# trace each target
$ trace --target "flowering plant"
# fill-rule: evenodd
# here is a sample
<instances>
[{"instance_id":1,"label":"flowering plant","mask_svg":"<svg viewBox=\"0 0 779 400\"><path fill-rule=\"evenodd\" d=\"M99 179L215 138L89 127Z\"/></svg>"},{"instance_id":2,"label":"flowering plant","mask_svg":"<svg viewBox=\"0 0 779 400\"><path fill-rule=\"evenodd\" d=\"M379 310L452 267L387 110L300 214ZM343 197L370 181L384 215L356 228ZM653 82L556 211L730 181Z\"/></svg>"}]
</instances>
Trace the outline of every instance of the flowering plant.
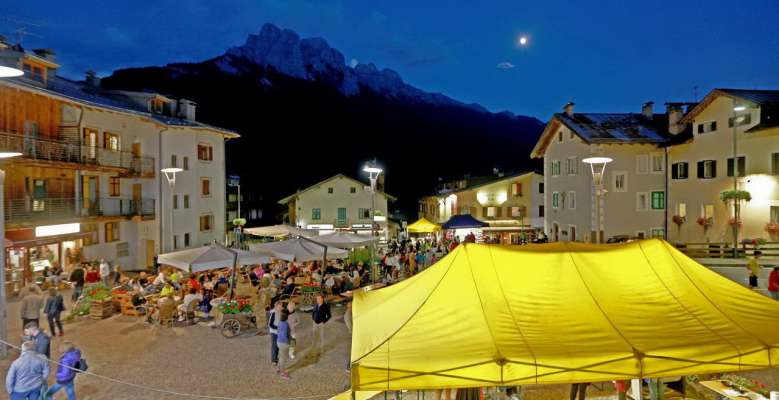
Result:
<instances>
[{"instance_id":1,"label":"flowering plant","mask_svg":"<svg viewBox=\"0 0 779 400\"><path fill-rule=\"evenodd\" d=\"M678 215L674 215L672 218L672 221L678 226L680 226L686 222L686 217Z\"/></svg>"},{"instance_id":2,"label":"flowering plant","mask_svg":"<svg viewBox=\"0 0 779 400\"><path fill-rule=\"evenodd\" d=\"M743 190L727 190L729 191L724 191L720 193L720 198L723 202L734 201L745 201L749 202L752 198L750 192Z\"/></svg>"},{"instance_id":3,"label":"flowering plant","mask_svg":"<svg viewBox=\"0 0 779 400\"><path fill-rule=\"evenodd\" d=\"M741 228L742 224L743 224L741 219L739 219L731 217L728 222L728 224L732 227Z\"/></svg>"},{"instance_id":4,"label":"flowering plant","mask_svg":"<svg viewBox=\"0 0 779 400\"><path fill-rule=\"evenodd\" d=\"M711 217L699 217L696 221L698 225L702 226L705 229L707 229L713 225L713 218Z\"/></svg>"},{"instance_id":5,"label":"flowering plant","mask_svg":"<svg viewBox=\"0 0 779 400\"><path fill-rule=\"evenodd\" d=\"M724 374L721 378L726 386L734 387L743 391L747 391L747 390L755 392L767 398L770 394L766 387L766 385L754 379L750 379L740 376L732 374Z\"/></svg>"},{"instance_id":6,"label":"flowering plant","mask_svg":"<svg viewBox=\"0 0 779 400\"><path fill-rule=\"evenodd\" d=\"M773 222L769 222L771 223L767 223L765 227L765 231L773 235L779 234L779 223Z\"/></svg>"},{"instance_id":7,"label":"flowering plant","mask_svg":"<svg viewBox=\"0 0 779 400\"><path fill-rule=\"evenodd\" d=\"M241 299L236 299L238 300L229 301L222 303L218 306L220 312L224 314L252 313L253 309L251 305L247 300Z\"/></svg>"},{"instance_id":8,"label":"flowering plant","mask_svg":"<svg viewBox=\"0 0 779 400\"><path fill-rule=\"evenodd\" d=\"M103 300L107 298L111 297L111 293L109 289L105 286L101 284L102 285L97 285L92 287L87 290L85 294L85 298L90 301L97 300Z\"/></svg>"}]
</instances>

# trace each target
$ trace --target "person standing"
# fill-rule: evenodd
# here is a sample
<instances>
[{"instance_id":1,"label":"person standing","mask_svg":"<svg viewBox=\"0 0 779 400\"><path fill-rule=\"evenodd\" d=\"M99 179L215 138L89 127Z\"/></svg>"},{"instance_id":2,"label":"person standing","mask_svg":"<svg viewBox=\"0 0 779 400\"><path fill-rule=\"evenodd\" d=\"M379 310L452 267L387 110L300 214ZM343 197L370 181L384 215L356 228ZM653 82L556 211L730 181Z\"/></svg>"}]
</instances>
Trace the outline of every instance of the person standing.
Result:
<instances>
[{"instance_id":1,"label":"person standing","mask_svg":"<svg viewBox=\"0 0 779 400\"><path fill-rule=\"evenodd\" d=\"M747 264L748 275L749 275L748 279L750 288L757 291L758 285L758 278L760 271L759 259L762 255L762 252L756 249L753 253L753 258L750 259Z\"/></svg>"},{"instance_id":2,"label":"person standing","mask_svg":"<svg viewBox=\"0 0 779 400\"><path fill-rule=\"evenodd\" d=\"M50 358L50 345L51 339L47 334L40 330L37 322L32 321L27 323L24 328L24 335L26 336L25 340L29 340L34 342L36 352L46 357L47 359Z\"/></svg>"},{"instance_id":3,"label":"person standing","mask_svg":"<svg viewBox=\"0 0 779 400\"><path fill-rule=\"evenodd\" d=\"M289 312L285 309L280 313L277 335L278 354L279 360L278 358L277 372L281 377L283 379L290 379L290 377L287 368L290 346L290 327L288 321Z\"/></svg>"},{"instance_id":4,"label":"person standing","mask_svg":"<svg viewBox=\"0 0 779 400\"><path fill-rule=\"evenodd\" d=\"M20 311L23 327L32 322L39 324L40 314L43 304L43 300L41 292L37 285L30 285L26 294L21 301L21 307Z\"/></svg>"},{"instance_id":5,"label":"person standing","mask_svg":"<svg viewBox=\"0 0 779 400\"><path fill-rule=\"evenodd\" d=\"M280 319L283 307L283 306L281 301L277 301L274 305L273 309L269 312L268 321L268 327L271 338L270 342L271 346L271 361L272 365L278 365L278 355L279 351L278 344L278 323Z\"/></svg>"},{"instance_id":6,"label":"person standing","mask_svg":"<svg viewBox=\"0 0 779 400\"><path fill-rule=\"evenodd\" d=\"M102 282L105 286L110 288L111 287L111 283L110 279L111 269L109 264L103 259L101 259L99 265L99 271Z\"/></svg>"},{"instance_id":7,"label":"person standing","mask_svg":"<svg viewBox=\"0 0 779 400\"><path fill-rule=\"evenodd\" d=\"M67 396L68 400L76 400L74 380L76 376L76 369L80 366L81 355L80 350L75 347L72 342L66 341L60 345L60 350L62 354L59 359L56 375L56 382L46 393L44 398L47 400L52 399L52 396L60 390L64 389Z\"/></svg>"},{"instance_id":8,"label":"person standing","mask_svg":"<svg viewBox=\"0 0 779 400\"><path fill-rule=\"evenodd\" d=\"M779 300L779 267L774 266L769 276L768 281L768 288L769 294L774 300Z\"/></svg>"},{"instance_id":9,"label":"person standing","mask_svg":"<svg viewBox=\"0 0 779 400\"><path fill-rule=\"evenodd\" d=\"M352 332L353 321L352 308L352 303L351 301L347 303L346 308L344 315L344 322L347 328L348 332L351 338ZM347 346L347 352L346 371L350 371L351 366L351 362L350 358L351 354L351 346Z\"/></svg>"},{"instance_id":10,"label":"person standing","mask_svg":"<svg viewBox=\"0 0 779 400\"><path fill-rule=\"evenodd\" d=\"M48 361L35 352L36 343L30 341L25 341L21 347L21 355L11 365L6 376L6 390L11 400L38 400L42 389L49 376L49 366Z\"/></svg>"},{"instance_id":11,"label":"person standing","mask_svg":"<svg viewBox=\"0 0 779 400\"><path fill-rule=\"evenodd\" d=\"M287 305L287 309L288 313L287 321L289 328L290 332L289 351L289 355L290 359L294 360L297 346L297 327L299 326L300 322L299 314L296 311L296 304L294 301L290 301Z\"/></svg>"},{"instance_id":12,"label":"person standing","mask_svg":"<svg viewBox=\"0 0 779 400\"><path fill-rule=\"evenodd\" d=\"M56 336L56 328L59 328L59 335L63 337L64 333L60 318L61 312L65 310L64 301L62 297L55 288L49 288L49 295L46 300L43 311L47 318L50 330L52 336Z\"/></svg>"},{"instance_id":13,"label":"person standing","mask_svg":"<svg viewBox=\"0 0 779 400\"><path fill-rule=\"evenodd\" d=\"M85 272L81 265L77 265L71 273L69 278L70 282L74 285L74 289L72 295L72 301L76 302L80 296L84 286L85 278Z\"/></svg>"},{"instance_id":14,"label":"person standing","mask_svg":"<svg viewBox=\"0 0 779 400\"><path fill-rule=\"evenodd\" d=\"M324 300L324 298L321 294L316 296L316 303L312 312L313 326L313 341L312 348L318 353L323 353L324 351L325 338L324 333L325 324L331 319L331 313L329 305Z\"/></svg>"}]
</instances>

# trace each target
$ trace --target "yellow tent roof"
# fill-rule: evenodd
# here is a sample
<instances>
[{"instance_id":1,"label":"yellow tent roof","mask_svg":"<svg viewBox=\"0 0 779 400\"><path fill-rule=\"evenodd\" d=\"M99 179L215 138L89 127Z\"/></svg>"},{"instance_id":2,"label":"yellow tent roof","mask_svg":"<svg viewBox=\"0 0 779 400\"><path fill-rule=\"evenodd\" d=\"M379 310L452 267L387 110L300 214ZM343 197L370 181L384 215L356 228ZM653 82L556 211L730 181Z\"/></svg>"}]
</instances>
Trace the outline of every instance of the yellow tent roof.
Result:
<instances>
[{"instance_id":1,"label":"yellow tent roof","mask_svg":"<svg viewBox=\"0 0 779 400\"><path fill-rule=\"evenodd\" d=\"M420 219L412 224L407 226L408 232L413 233L432 233L440 230L441 226L433 223L428 220L424 218L420 218Z\"/></svg>"},{"instance_id":2,"label":"yellow tent roof","mask_svg":"<svg viewBox=\"0 0 779 400\"><path fill-rule=\"evenodd\" d=\"M710 271L663 241L656 239L617 245L596 245L565 243L511 247L465 243L426 271L395 285L376 291L355 291L352 354L352 389L357 390L382 390L605 381L615 379L685 375L710 372L765 368L779 363L779 303Z\"/></svg>"}]
</instances>

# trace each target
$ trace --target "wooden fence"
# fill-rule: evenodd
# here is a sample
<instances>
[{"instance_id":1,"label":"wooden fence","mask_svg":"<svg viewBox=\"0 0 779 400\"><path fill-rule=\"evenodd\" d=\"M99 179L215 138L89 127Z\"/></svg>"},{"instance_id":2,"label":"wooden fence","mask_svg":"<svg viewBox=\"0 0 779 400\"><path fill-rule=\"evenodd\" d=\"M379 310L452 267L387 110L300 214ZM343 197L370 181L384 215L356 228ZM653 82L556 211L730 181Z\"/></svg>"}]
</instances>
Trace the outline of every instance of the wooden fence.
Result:
<instances>
[{"instance_id":1,"label":"wooden fence","mask_svg":"<svg viewBox=\"0 0 779 400\"><path fill-rule=\"evenodd\" d=\"M674 244L680 251L693 258L737 258L752 257L755 250L760 250L763 257L775 258L779 258L779 242L768 242L762 245L756 245L752 243L742 243L738 248L737 252L734 252L733 243L716 242L710 242L708 243L678 243Z\"/></svg>"}]
</instances>

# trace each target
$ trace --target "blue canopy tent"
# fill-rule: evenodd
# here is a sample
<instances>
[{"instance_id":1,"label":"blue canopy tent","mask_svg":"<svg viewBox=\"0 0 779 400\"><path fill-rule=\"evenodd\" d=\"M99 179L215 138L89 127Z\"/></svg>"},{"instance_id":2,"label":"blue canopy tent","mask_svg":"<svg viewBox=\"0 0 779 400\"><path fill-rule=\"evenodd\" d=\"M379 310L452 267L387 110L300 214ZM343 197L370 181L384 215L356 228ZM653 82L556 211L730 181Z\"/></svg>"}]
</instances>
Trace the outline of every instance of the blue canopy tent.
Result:
<instances>
[{"instance_id":1,"label":"blue canopy tent","mask_svg":"<svg viewBox=\"0 0 779 400\"><path fill-rule=\"evenodd\" d=\"M447 222L442 225L442 229L459 229L478 228L482 228L490 225L486 223L476 219L470 215L455 215L450 218Z\"/></svg>"}]
</instances>

